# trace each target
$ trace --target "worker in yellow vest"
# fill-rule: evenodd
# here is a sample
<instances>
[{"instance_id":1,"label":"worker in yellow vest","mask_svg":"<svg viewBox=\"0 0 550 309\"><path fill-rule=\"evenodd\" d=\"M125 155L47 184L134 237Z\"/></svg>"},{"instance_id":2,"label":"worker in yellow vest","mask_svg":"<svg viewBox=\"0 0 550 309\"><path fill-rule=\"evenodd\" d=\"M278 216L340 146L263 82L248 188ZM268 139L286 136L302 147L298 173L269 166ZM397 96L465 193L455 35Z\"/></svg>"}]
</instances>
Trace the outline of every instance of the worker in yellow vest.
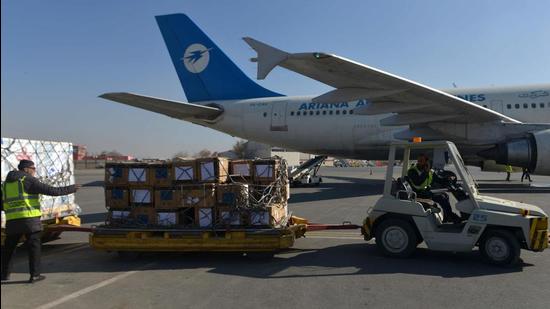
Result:
<instances>
[{"instance_id":1,"label":"worker in yellow vest","mask_svg":"<svg viewBox=\"0 0 550 309\"><path fill-rule=\"evenodd\" d=\"M512 172L513 172L513 169L511 165L507 165L505 166L505 170L507 174L507 176L506 181L510 181L510 177Z\"/></svg>"},{"instance_id":2,"label":"worker in yellow vest","mask_svg":"<svg viewBox=\"0 0 550 309\"><path fill-rule=\"evenodd\" d=\"M45 276L41 275L40 268L42 223L41 222L41 210L39 198L39 194L54 196L68 195L77 191L80 185L72 185L64 187L53 187L41 182L35 177L36 169L34 162L27 160L21 160L18 166L18 170L10 171L7 176L5 181L2 185L2 209L5 213L6 223L6 237L4 249L2 252L1 271L1 281L9 280L13 255L21 237L25 236L29 259L29 268L30 276L29 283L45 279Z\"/></svg>"},{"instance_id":3,"label":"worker in yellow vest","mask_svg":"<svg viewBox=\"0 0 550 309\"><path fill-rule=\"evenodd\" d=\"M408 180L412 188L416 193L419 198L430 199L439 204L443 211L443 222L449 222L460 223L461 221L460 217L454 213L450 204L448 195L444 192L438 193L434 193L430 191L434 180L439 179L438 177L431 168L429 162L429 158L424 154L420 154L415 165L414 163L408 170L407 173Z\"/></svg>"}]
</instances>

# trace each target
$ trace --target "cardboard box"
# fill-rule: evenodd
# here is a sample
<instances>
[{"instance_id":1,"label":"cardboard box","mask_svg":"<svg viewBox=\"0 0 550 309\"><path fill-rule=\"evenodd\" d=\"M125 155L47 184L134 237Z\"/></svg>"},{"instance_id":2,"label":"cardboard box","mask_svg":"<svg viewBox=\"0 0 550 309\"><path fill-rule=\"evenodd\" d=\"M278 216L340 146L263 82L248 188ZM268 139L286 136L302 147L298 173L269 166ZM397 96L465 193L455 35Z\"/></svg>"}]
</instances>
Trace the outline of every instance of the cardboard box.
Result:
<instances>
[{"instance_id":1,"label":"cardboard box","mask_svg":"<svg viewBox=\"0 0 550 309\"><path fill-rule=\"evenodd\" d=\"M182 185L178 187L181 193L181 198L183 207L214 207L216 204L216 199L215 184L203 184L201 185Z\"/></svg>"},{"instance_id":2,"label":"cardboard box","mask_svg":"<svg viewBox=\"0 0 550 309\"><path fill-rule=\"evenodd\" d=\"M230 160L229 163L229 169L230 177L233 181L242 182L247 182L252 180L253 176L253 160Z\"/></svg>"},{"instance_id":3,"label":"cardboard box","mask_svg":"<svg viewBox=\"0 0 550 309\"><path fill-rule=\"evenodd\" d=\"M192 228L198 226L198 218L199 214L198 212L198 208L194 207L184 207L177 210L178 218L178 225L179 225L185 228Z\"/></svg>"},{"instance_id":4,"label":"cardboard box","mask_svg":"<svg viewBox=\"0 0 550 309\"><path fill-rule=\"evenodd\" d=\"M174 226L178 224L178 213L175 211L169 211L171 212L165 211L157 211L157 215L156 222L158 225L165 226L170 226L168 227Z\"/></svg>"},{"instance_id":5,"label":"cardboard box","mask_svg":"<svg viewBox=\"0 0 550 309\"><path fill-rule=\"evenodd\" d=\"M130 193L130 205L135 206L151 206L151 208L154 204L154 200L153 189L149 187L144 187L140 188L131 188L129 189Z\"/></svg>"},{"instance_id":6,"label":"cardboard box","mask_svg":"<svg viewBox=\"0 0 550 309\"><path fill-rule=\"evenodd\" d=\"M266 210L258 210L250 211L249 216L249 224L253 226L263 226L280 227L285 218L288 216L288 209L286 204L277 204L279 205L269 206L264 209Z\"/></svg>"},{"instance_id":7,"label":"cardboard box","mask_svg":"<svg viewBox=\"0 0 550 309\"><path fill-rule=\"evenodd\" d=\"M129 196L128 189L124 187L109 187L105 189L105 202L106 208L110 209L117 208L117 209L129 207Z\"/></svg>"},{"instance_id":8,"label":"cardboard box","mask_svg":"<svg viewBox=\"0 0 550 309\"><path fill-rule=\"evenodd\" d=\"M181 195L181 190L173 188L155 188L154 191L155 198L154 202L155 208L160 209L176 209L181 206L183 206Z\"/></svg>"},{"instance_id":9,"label":"cardboard box","mask_svg":"<svg viewBox=\"0 0 550 309\"><path fill-rule=\"evenodd\" d=\"M128 171L127 164L119 163L106 163L105 168L105 177L104 182L105 186L119 186L128 185Z\"/></svg>"},{"instance_id":10,"label":"cardboard box","mask_svg":"<svg viewBox=\"0 0 550 309\"><path fill-rule=\"evenodd\" d=\"M222 205L236 207L236 206L247 207L249 203L249 185L241 183L232 183L230 184L220 184L216 186L217 204Z\"/></svg>"},{"instance_id":11,"label":"cardboard box","mask_svg":"<svg viewBox=\"0 0 550 309\"><path fill-rule=\"evenodd\" d=\"M172 166L173 181L176 183L191 183L196 182L197 178L197 171L196 164L195 160L176 160L178 161L173 161Z\"/></svg>"},{"instance_id":12,"label":"cardboard box","mask_svg":"<svg viewBox=\"0 0 550 309\"><path fill-rule=\"evenodd\" d=\"M253 182L261 184L269 184L275 181L279 176L278 171L280 164L280 160L271 159L266 160L255 160L253 163Z\"/></svg>"},{"instance_id":13,"label":"cardboard box","mask_svg":"<svg viewBox=\"0 0 550 309\"><path fill-rule=\"evenodd\" d=\"M157 214L154 208L152 207L135 207L131 209L131 214L134 226L135 225L141 226L146 225L155 225L157 222Z\"/></svg>"},{"instance_id":14,"label":"cardboard box","mask_svg":"<svg viewBox=\"0 0 550 309\"><path fill-rule=\"evenodd\" d=\"M197 209L197 218L198 226L202 228L208 228L213 226L214 222L214 208L199 208L201 207L195 209Z\"/></svg>"},{"instance_id":15,"label":"cardboard box","mask_svg":"<svg viewBox=\"0 0 550 309\"><path fill-rule=\"evenodd\" d=\"M112 225L123 224L125 224L131 221L131 213L129 209L118 209L116 210L110 210L108 213L107 218L107 222Z\"/></svg>"},{"instance_id":16,"label":"cardboard box","mask_svg":"<svg viewBox=\"0 0 550 309\"><path fill-rule=\"evenodd\" d=\"M170 187L174 179L174 174L173 176L174 171L171 163L165 162L167 163L153 163L149 165L151 178L151 185L155 187Z\"/></svg>"},{"instance_id":17,"label":"cardboard box","mask_svg":"<svg viewBox=\"0 0 550 309\"><path fill-rule=\"evenodd\" d=\"M212 158L201 158L196 160L197 164L197 173L198 182L205 183L225 183L227 180L229 171L229 167L227 158L219 157L214 157Z\"/></svg>"},{"instance_id":18,"label":"cardboard box","mask_svg":"<svg viewBox=\"0 0 550 309\"><path fill-rule=\"evenodd\" d=\"M226 207L222 207L224 208L218 208L217 218L216 223L217 223L223 226L240 226L244 225L243 214L243 213L234 209Z\"/></svg>"},{"instance_id":19,"label":"cardboard box","mask_svg":"<svg viewBox=\"0 0 550 309\"><path fill-rule=\"evenodd\" d=\"M127 166L128 172L128 186L148 186L151 182L150 169L148 164L138 163L132 163Z\"/></svg>"}]
</instances>

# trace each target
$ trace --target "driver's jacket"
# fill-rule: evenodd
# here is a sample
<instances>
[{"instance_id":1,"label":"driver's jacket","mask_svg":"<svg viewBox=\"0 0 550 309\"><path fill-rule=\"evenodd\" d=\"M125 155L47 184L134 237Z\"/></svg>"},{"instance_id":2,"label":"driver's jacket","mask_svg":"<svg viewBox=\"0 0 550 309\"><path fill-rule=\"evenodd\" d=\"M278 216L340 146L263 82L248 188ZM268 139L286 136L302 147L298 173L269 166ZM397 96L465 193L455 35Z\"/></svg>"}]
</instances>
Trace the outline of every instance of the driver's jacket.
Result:
<instances>
[{"instance_id":1,"label":"driver's jacket","mask_svg":"<svg viewBox=\"0 0 550 309\"><path fill-rule=\"evenodd\" d=\"M409 169L407 173L409 179L410 184L416 193L429 191L429 189L432 183L434 178L434 174L432 168L428 171L420 170L414 163Z\"/></svg>"}]
</instances>

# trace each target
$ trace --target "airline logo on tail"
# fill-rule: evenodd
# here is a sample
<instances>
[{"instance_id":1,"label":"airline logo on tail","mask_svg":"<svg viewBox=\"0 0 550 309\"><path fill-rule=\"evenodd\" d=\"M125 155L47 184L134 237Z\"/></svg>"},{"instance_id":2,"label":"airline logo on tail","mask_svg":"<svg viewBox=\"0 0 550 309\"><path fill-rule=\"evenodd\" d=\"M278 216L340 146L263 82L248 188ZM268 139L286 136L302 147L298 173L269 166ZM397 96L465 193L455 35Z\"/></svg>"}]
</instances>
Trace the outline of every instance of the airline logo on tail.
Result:
<instances>
[{"instance_id":1,"label":"airline logo on tail","mask_svg":"<svg viewBox=\"0 0 550 309\"><path fill-rule=\"evenodd\" d=\"M182 60L187 70L192 73L199 73L203 71L208 66L209 60L209 51L213 48L206 48L204 45L197 43L188 46L185 51L184 56Z\"/></svg>"}]
</instances>

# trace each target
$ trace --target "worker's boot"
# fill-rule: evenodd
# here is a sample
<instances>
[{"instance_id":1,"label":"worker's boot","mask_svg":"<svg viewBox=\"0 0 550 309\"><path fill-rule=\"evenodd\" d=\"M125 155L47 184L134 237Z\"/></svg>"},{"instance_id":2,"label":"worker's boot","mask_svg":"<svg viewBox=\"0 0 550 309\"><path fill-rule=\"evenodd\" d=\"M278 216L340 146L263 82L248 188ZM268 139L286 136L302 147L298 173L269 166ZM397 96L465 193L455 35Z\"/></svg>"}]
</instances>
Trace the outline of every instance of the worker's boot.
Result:
<instances>
[{"instance_id":1,"label":"worker's boot","mask_svg":"<svg viewBox=\"0 0 550 309\"><path fill-rule=\"evenodd\" d=\"M39 281L41 281L47 278L43 275L32 275L29 280L29 283L33 283Z\"/></svg>"}]
</instances>

